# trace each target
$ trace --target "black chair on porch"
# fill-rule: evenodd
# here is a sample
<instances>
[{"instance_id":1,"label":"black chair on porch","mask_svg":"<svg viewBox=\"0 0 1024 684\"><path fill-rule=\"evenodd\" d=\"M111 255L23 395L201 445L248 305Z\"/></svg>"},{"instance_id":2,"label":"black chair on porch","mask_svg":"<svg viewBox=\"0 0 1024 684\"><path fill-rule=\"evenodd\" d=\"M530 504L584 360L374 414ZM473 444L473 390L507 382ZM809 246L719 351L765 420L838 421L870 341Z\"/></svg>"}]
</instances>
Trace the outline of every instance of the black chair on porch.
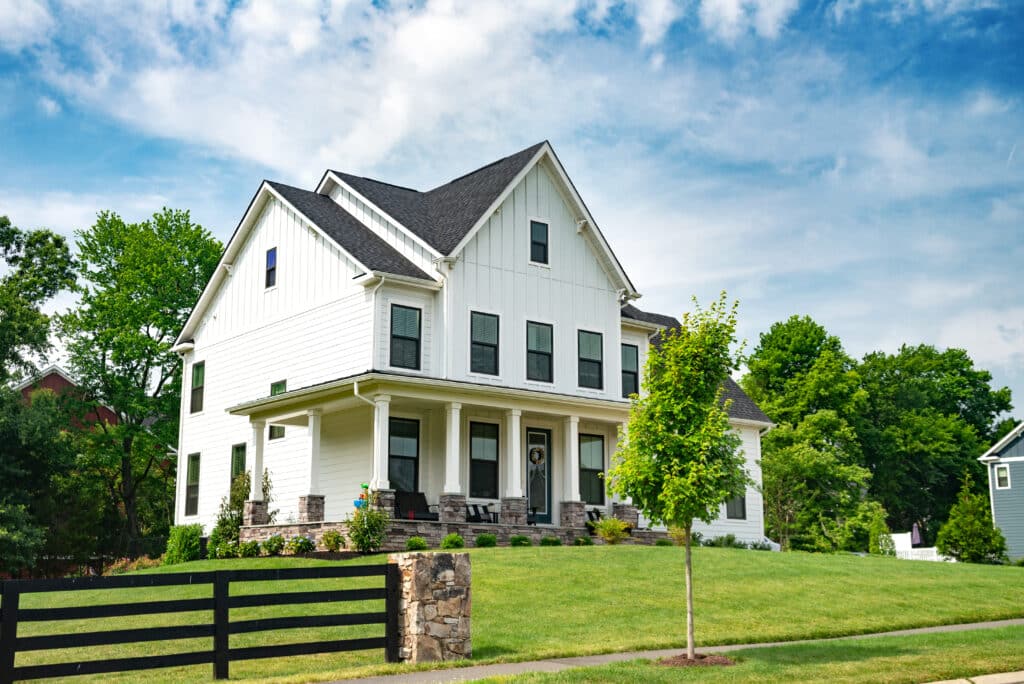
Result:
<instances>
[{"instance_id":1,"label":"black chair on porch","mask_svg":"<svg viewBox=\"0 0 1024 684\"><path fill-rule=\"evenodd\" d=\"M396 492L395 497L395 519L423 521L439 521L439 514L436 506L428 505L424 492Z\"/></svg>"},{"instance_id":2,"label":"black chair on porch","mask_svg":"<svg viewBox=\"0 0 1024 684\"><path fill-rule=\"evenodd\" d=\"M497 523L500 515L496 512L490 512L488 504L466 504L467 514L466 522L473 523Z\"/></svg>"}]
</instances>

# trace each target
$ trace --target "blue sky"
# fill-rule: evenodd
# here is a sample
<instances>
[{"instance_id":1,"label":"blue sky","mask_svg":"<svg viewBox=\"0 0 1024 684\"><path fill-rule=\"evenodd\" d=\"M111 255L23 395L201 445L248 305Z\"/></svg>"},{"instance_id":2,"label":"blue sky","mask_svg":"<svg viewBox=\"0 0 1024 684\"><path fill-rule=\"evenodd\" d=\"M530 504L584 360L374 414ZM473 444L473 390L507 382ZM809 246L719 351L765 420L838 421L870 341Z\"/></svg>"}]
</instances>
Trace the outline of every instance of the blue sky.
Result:
<instances>
[{"instance_id":1,"label":"blue sky","mask_svg":"<svg viewBox=\"0 0 1024 684\"><path fill-rule=\"evenodd\" d=\"M312 188L326 166L427 188L542 139L549 139L643 296L641 307L678 315L695 295L707 302L723 289L741 300L741 333L753 348L761 331L793 313L810 315L840 337L852 355L919 342L964 348L1024 405L1024 303L1019 266L1024 260L1024 44L1024 2L992 0L748 0L373 3L339 2L236 3L172 1L126 4L0 0L0 211L22 227L48 226L67 234L88 226L101 208L141 219L164 205L191 209L195 219L226 240L263 177Z\"/></svg>"}]
</instances>

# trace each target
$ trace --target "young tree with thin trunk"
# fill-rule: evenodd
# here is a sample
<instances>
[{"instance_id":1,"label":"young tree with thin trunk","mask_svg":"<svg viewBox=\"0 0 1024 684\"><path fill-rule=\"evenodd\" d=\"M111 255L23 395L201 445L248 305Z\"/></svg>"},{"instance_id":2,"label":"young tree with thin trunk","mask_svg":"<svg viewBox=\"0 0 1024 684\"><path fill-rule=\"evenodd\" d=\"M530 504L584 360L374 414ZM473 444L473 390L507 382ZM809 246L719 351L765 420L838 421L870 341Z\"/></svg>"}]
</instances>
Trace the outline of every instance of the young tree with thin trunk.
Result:
<instances>
[{"instance_id":1,"label":"young tree with thin trunk","mask_svg":"<svg viewBox=\"0 0 1024 684\"><path fill-rule=\"evenodd\" d=\"M687 658L695 660L691 545L694 520L710 523L718 516L720 503L743 492L748 481L739 439L728 423L728 402L722 402L722 384L737 362L730 350L735 341L737 303L728 304L725 292L706 310L697 305L695 312L685 314L678 329L663 330L659 344L652 345L646 362L641 396L633 401L627 427L620 436L616 457L608 475L608 489L631 500L649 520L684 530L687 621Z\"/></svg>"}]
</instances>

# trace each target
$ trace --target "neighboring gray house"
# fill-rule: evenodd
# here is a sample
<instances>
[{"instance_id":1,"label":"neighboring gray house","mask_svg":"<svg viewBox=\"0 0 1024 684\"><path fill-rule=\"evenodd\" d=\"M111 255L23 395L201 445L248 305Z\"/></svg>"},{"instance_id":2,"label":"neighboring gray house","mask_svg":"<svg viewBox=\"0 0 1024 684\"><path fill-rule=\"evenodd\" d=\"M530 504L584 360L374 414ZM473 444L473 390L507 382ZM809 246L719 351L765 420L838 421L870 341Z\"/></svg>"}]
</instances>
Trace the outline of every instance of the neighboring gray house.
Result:
<instances>
[{"instance_id":1,"label":"neighboring gray house","mask_svg":"<svg viewBox=\"0 0 1024 684\"><path fill-rule=\"evenodd\" d=\"M1022 422L978 459L986 465L988 473L990 499L994 523L1002 532L1007 542L1008 552L1011 559L1024 557L1024 422Z\"/></svg>"}]
</instances>

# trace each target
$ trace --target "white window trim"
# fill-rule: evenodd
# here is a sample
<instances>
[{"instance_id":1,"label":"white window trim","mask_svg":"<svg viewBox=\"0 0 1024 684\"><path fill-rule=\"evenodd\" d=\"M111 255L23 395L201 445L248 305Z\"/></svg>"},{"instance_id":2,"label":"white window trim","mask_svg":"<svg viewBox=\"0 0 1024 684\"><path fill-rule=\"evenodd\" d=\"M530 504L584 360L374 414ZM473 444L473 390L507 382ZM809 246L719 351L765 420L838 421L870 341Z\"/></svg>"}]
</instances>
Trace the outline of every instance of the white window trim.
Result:
<instances>
[{"instance_id":1,"label":"white window trim","mask_svg":"<svg viewBox=\"0 0 1024 684\"><path fill-rule=\"evenodd\" d=\"M998 464L994 466L993 477L996 490L1008 490L1012 488L1012 485L1010 472L1010 468L1008 464ZM1006 480L1007 484L1003 487L999 486L999 469L1005 469L1006 475Z\"/></svg>"},{"instance_id":2,"label":"white window trim","mask_svg":"<svg viewBox=\"0 0 1024 684\"><path fill-rule=\"evenodd\" d=\"M526 229L526 239L528 264L537 267L551 269L552 257L553 252L552 245L552 221L548 218L537 216L527 216ZM548 229L547 233L548 263L537 262L532 260L532 222L544 223Z\"/></svg>"}]
</instances>

